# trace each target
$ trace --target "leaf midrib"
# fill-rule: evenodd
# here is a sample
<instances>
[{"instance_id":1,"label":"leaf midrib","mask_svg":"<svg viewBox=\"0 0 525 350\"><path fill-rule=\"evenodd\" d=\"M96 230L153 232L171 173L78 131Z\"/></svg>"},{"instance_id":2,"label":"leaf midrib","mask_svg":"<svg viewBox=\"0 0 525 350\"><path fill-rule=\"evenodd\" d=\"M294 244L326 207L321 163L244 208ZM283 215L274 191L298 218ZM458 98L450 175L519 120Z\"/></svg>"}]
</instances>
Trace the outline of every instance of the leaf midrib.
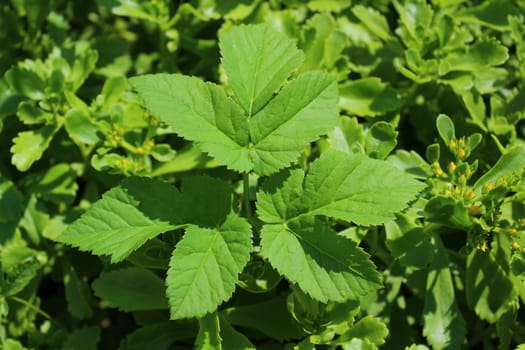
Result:
<instances>
[{"instance_id":1,"label":"leaf midrib","mask_svg":"<svg viewBox=\"0 0 525 350\"><path fill-rule=\"evenodd\" d=\"M285 120L281 123L272 128L257 141L257 143L254 143L253 146L255 148L264 141L270 136L275 133L280 129L284 127L293 119L298 115L310 105L317 102L317 98L325 92L333 84L331 83L321 90L315 96L298 108L296 112L290 115L290 117ZM250 140L253 141L253 139L251 134L251 130L249 130L250 134ZM256 115L255 118L263 118L259 115ZM263 112L264 110L260 111Z\"/></svg>"}]
</instances>

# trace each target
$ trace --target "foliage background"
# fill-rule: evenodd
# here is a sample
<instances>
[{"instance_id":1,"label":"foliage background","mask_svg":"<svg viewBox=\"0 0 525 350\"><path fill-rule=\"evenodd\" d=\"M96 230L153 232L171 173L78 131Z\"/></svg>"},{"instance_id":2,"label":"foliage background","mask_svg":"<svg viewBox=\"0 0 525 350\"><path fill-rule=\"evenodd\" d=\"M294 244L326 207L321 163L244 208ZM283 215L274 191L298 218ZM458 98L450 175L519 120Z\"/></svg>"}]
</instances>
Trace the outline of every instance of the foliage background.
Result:
<instances>
[{"instance_id":1,"label":"foliage background","mask_svg":"<svg viewBox=\"0 0 525 350\"><path fill-rule=\"evenodd\" d=\"M180 348L209 346L199 331L218 321L228 333L232 324L258 348L393 348L515 348L525 342L523 325L525 224L523 174L525 164L524 119L525 34L523 1L465 1L461 0L405 1L286 0L278 1L140 1L136 0L52 1L9 0L0 5L0 188L0 346L6 349L43 348L99 349ZM244 272L268 282L262 294L238 287L233 299L220 307L220 319L170 321L163 290L164 275L173 246L182 238L181 230L172 230L118 264L57 242L57 237L108 190L133 174L155 178L177 185L194 175L206 174L230 183L239 199L243 193L243 177L224 168L147 111L125 78L148 73L183 73L228 86L220 55L218 36L236 24L264 23L294 40L306 57L297 73L319 70L335 75L339 90L340 122L335 129L306 148L296 164L306 169L318 155L334 149L388 162L428 185L411 207L382 226L362 226L336 221L331 224L365 249L381 273L384 287L350 306L317 304L278 276L261 273L262 260ZM256 200L257 177L251 176L249 200ZM119 277L128 290L107 290ZM295 302L285 298L293 291Z\"/></svg>"}]
</instances>

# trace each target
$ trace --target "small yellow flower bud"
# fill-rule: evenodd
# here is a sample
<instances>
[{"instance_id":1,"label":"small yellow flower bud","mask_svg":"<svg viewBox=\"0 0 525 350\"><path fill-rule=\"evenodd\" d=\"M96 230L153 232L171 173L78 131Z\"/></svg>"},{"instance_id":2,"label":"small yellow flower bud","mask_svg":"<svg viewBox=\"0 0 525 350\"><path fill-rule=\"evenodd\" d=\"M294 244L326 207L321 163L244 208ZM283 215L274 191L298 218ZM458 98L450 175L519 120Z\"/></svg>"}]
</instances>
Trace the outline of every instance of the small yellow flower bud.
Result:
<instances>
[{"instance_id":1,"label":"small yellow flower bud","mask_svg":"<svg viewBox=\"0 0 525 350\"><path fill-rule=\"evenodd\" d=\"M485 241L483 243L477 246L477 249L482 251L485 252L487 251L488 247Z\"/></svg>"},{"instance_id":2,"label":"small yellow flower bud","mask_svg":"<svg viewBox=\"0 0 525 350\"><path fill-rule=\"evenodd\" d=\"M453 161L449 163L448 167L449 171L453 172L457 167L455 163Z\"/></svg>"},{"instance_id":3,"label":"small yellow flower bud","mask_svg":"<svg viewBox=\"0 0 525 350\"><path fill-rule=\"evenodd\" d=\"M521 248L520 244L517 242L513 242L512 244L512 248L516 250L517 250Z\"/></svg>"}]
</instances>

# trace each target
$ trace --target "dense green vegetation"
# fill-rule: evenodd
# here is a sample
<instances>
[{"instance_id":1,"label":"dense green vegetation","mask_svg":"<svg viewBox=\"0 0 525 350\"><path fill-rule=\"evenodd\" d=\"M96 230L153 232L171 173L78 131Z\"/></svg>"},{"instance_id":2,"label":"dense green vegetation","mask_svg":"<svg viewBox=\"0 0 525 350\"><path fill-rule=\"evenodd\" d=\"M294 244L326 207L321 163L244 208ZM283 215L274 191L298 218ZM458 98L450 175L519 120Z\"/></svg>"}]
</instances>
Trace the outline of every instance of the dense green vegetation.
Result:
<instances>
[{"instance_id":1,"label":"dense green vegetation","mask_svg":"<svg viewBox=\"0 0 525 350\"><path fill-rule=\"evenodd\" d=\"M0 349L407 349L525 349L525 283L525 5L524 1L398 0L148 1L133 0L47 1L10 0L0 3L0 193Z\"/></svg>"}]
</instances>

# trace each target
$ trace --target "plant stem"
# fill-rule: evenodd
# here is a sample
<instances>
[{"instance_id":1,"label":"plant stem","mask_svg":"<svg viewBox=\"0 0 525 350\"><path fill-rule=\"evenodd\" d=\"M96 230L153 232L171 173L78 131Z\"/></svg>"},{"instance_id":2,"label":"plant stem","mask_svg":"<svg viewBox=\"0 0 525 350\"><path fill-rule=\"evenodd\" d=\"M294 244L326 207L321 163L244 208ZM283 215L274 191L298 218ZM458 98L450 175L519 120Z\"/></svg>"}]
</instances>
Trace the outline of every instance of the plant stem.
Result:
<instances>
[{"instance_id":1,"label":"plant stem","mask_svg":"<svg viewBox=\"0 0 525 350\"><path fill-rule=\"evenodd\" d=\"M55 320L47 313L38 307L23 299L16 296L9 296L8 298L21 304L34 311L48 320L52 323L53 323L60 328L65 329L65 327Z\"/></svg>"},{"instance_id":2,"label":"plant stem","mask_svg":"<svg viewBox=\"0 0 525 350\"><path fill-rule=\"evenodd\" d=\"M244 173L243 176L243 196L244 208L245 216L250 223L252 222L252 217L251 206L249 190L249 173Z\"/></svg>"}]
</instances>

